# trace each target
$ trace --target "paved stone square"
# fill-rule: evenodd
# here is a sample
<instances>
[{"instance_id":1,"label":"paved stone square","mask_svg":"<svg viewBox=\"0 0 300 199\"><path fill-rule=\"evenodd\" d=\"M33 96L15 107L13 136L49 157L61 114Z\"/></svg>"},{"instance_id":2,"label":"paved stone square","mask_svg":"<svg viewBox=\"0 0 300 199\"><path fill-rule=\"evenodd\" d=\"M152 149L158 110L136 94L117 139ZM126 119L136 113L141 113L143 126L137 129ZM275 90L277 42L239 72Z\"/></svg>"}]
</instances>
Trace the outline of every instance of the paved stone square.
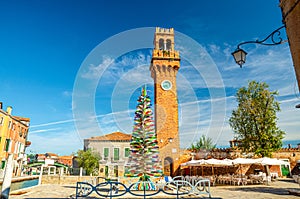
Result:
<instances>
[{"instance_id":1,"label":"paved stone square","mask_svg":"<svg viewBox=\"0 0 300 199\"><path fill-rule=\"evenodd\" d=\"M299 199L299 196L291 195L289 194L289 190L298 191L296 192L300 193L300 186L291 179L282 179L277 181L273 182L268 185L257 185L235 186L227 186L223 185L211 187L211 194L213 199L241 199L239 198L248 199ZM47 184L42 185L16 191L11 192L10 199L31 199L35 198L46 199L67 198L65 199L75 198L75 185L67 185ZM176 198L176 196L171 197L161 193L154 197L147 197L148 199L153 198ZM198 196L184 196L180 198L207 198L207 195L202 195ZM126 195L120 198L140 198L138 197L134 197L130 194L126 194ZM99 197L88 197L91 198L101 198Z\"/></svg>"}]
</instances>

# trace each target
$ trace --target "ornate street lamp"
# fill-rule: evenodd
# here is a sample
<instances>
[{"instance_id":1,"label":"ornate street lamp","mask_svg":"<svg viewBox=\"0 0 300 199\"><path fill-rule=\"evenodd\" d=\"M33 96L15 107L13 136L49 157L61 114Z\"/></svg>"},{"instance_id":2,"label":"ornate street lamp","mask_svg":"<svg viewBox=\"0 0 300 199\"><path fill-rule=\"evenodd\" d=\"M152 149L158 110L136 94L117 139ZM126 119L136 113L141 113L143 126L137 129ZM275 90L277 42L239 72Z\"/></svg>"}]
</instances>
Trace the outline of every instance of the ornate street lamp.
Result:
<instances>
[{"instance_id":1,"label":"ornate street lamp","mask_svg":"<svg viewBox=\"0 0 300 199\"><path fill-rule=\"evenodd\" d=\"M279 28L275 30L264 39L263 40L249 41L243 42L237 45L237 48L232 54L234 58L236 63L242 68L242 66L245 62L247 53L242 48L241 50L240 46L246 44L253 43L270 46L273 45L278 45L287 42L287 40L283 40L281 36L280 37L281 33L280 31L286 26L284 25Z\"/></svg>"},{"instance_id":2,"label":"ornate street lamp","mask_svg":"<svg viewBox=\"0 0 300 199\"><path fill-rule=\"evenodd\" d=\"M243 42L237 45L237 49L232 53L232 55L234 58L235 62L239 65L241 69L244 62L245 64L247 52L240 48L240 46L246 44L253 43L270 46L274 45L278 45L287 42L287 40L283 40L281 36L280 37L281 33L280 31L286 26L284 25L279 28L275 30L264 39L260 41L259 40L253 41L249 41ZM296 108L300 108L300 104L298 104L294 107ZM269 42L268 44L268 40L270 40ZM276 35L277 39L275 37Z\"/></svg>"},{"instance_id":3,"label":"ornate street lamp","mask_svg":"<svg viewBox=\"0 0 300 199\"><path fill-rule=\"evenodd\" d=\"M245 63L246 59L247 51L246 53L243 49L237 48L232 54L234 58L236 63L241 66L239 67L242 68L242 65Z\"/></svg>"}]
</instances>

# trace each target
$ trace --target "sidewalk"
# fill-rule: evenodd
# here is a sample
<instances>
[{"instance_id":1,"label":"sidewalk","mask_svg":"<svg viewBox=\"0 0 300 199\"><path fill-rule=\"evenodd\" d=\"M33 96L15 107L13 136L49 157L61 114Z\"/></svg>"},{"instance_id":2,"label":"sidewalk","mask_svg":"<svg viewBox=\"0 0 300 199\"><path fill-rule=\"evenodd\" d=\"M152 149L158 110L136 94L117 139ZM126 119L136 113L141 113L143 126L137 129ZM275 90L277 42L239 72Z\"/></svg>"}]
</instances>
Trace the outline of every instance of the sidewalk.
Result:
<instances>
[{"instance_id":1,"label":"sidewalk","mask_svg":"<svg viewBox=\"0 0 300 199\"><path fill-rule=\"evenodd\" d=\"M298 194L300 191L300 186L291 179L283 179L270 183L270 185L257 185L235 186L221 186L211 187L211 194L213 199L241 199L239 198L248 199L299 199L299 196L291 195L289 194L289 190L295 190ZM11 192L10 199L31 199L35 198L46 199L62 199L75 198L75 185L51 185L42 185L29 188L17 191ZM147 197L147 199L154 198L176 198L175 196L171 197L160 192L157 196ZM201 196L194 197L184 196L180 198L207 198L207 195L203 195ZM127 194L121 198L137 198L139 197L134 197L130 194Z\"/></svg>"}]
</instances>

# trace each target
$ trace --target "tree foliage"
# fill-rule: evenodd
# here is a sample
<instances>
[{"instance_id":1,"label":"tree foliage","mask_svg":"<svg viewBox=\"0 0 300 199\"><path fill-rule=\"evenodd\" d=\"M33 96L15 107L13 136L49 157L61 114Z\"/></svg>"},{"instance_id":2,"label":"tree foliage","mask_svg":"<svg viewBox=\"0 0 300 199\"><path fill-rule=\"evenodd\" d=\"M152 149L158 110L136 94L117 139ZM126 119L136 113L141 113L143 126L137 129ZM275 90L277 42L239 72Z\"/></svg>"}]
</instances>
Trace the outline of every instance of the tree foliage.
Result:
<instances>
[{"instance_id":1,"label":"tree foliage","mask_svg":"<svg viewBox=\"0 0 300 199\"><path fill-rule=\"evenodd\" d=\"M86 171L88 175L92 174L93 175L97 175L99 167L99 165L100 155L94 152L90 149L89 149L85 151L83 150L78 150L77 154L77 158L79 166L86 170Z\"/></svg>"},{"instance_id":2,"label":"tree foliage","mask_svg":"<svg viewBox=\"0 0 300 199\"><path fill-rule=\"evenodd\" d=\"M274 97L278 95L278 91L268 91L269 86L265 83L261 83L254 81L248 83L248 88L244 87L239 89L236 95L238 105L237 109L233 110L232 114L229 120L229 123L235 134L237 140L241 141L241 149L246 152L253 152L258 155L270 157L272 152L282 147L282 140L285 134L285 132L281 130L277 127L277 119L276 113L281 110L279 104Z\"/></svg>"},{"instance_id":3,"label":"tree foliage","mask_svg":"<svg viewBox=\"0 0 300 199\"><path fill-rule=\"evenodd\" d=\"M204 135L203 134L195 144L193 142L192 144L190 148L190 149L194 151L203 150L210 150L216 148L216 146L213 142L212 138L208 137L207 137Z\"/></svg>"}]
</instances>

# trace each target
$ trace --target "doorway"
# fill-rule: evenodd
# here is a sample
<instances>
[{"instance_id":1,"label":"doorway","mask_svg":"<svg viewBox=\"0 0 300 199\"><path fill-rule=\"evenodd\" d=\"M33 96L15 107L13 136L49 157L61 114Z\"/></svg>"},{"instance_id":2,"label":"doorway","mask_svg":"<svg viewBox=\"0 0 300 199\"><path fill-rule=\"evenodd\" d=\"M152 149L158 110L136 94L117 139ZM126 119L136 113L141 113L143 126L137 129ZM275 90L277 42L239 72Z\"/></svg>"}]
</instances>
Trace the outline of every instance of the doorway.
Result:
<instances>
[{"instance_id":1,"label":"doorway","mask_svg":"<svg viewBox=\"0 0 300 199\"><path fill-rule=\"evenodd\" d=\"M169 157L166 157L164 160L164 169L163 169L165 177L166 176L172 176L173 172L173 159Z\"/></svg>"}]
</instances>

